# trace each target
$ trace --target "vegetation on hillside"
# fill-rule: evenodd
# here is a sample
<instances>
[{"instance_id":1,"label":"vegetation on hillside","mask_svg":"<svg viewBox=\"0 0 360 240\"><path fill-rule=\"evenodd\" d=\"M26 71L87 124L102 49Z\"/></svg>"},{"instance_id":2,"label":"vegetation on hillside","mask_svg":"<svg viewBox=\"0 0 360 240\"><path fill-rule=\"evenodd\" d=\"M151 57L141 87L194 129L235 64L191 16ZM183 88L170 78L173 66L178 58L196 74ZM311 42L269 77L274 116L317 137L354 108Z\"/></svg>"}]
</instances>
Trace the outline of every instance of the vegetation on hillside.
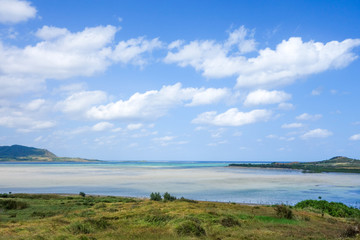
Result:
<instances>
[{"instance_id":1,"label":"vegetation on hillside","mask_svg":"<svg viewBox=\"0 0 360 240\"><path fill-rule=\"evenodd\" d=\"M301 210L302 203L296 208L282 205L278 206L251 206L229 203L207 202L190 200L182 198L171 201L153 201L144 199L104 196L57 195L49 194L0 194L0 239L93 239L193 239L335 239L358 236L358 224L359 218L355 216L351 218L333 217L325 213L323 217L320 212L307 211L307 207Z\"/></svg>"},{"instance_id":2,"label":"vegetation on hillside","mask_svg":"<svg viewBox=\"0 0 360 240\"><path fill-rule=\"evenodd\" d=\"M300 202L295 205L295 208L306 209L319 212L320 211L334 217L360 218L360 210L356 208L346 206L345 204L336 202L329 202L325 200L305 200Z\"/></svg>"},{"instance_id":3,"label":"vegetation on hillside","mask_svg":"<svg viewBox=\"0 0 360 240\"><path fill-rule=\"evenodd\" d=\"M0 162L83 162L98 161L96 160L91 160L79 158L74 158L58 157L51 152L45 149L41 149L37 148L18 145L13 145L11 146L0 146Z\"/></svg>"},{"instance_id":4,"label":"vegetation on hillside","mask_svg":"<svg viewBox=\"0 0 360 240\"><path fill-rule=\"evenodd\" d=\"M345 157L338 156L328 160L313 162L299 162L283 163L275 162L268 164L240 164L242 163L229 164L229 166L234 167L269 168L282 168L287 169L302 170L305 172L309 173L332 172L358 173L360 173L360 160L353 159Z\"/></svg>"}]
</instances>

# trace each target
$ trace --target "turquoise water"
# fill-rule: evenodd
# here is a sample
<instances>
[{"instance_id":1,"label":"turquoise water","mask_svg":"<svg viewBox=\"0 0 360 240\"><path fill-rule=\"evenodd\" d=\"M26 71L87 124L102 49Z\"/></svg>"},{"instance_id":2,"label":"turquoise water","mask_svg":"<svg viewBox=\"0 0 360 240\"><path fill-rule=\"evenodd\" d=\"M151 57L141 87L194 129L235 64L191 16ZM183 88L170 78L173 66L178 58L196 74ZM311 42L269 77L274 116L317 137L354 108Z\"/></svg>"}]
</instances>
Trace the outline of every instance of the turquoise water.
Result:
<instances>
[{"instance_id":1,"label":"turquoise water","mask_svg":"<svg viewBox=\"0 0 360 240\"><path fill-rule=\"evenodd\" d=\"M336 173L305 173L295 170L273 169L258 169L227 167L230 162L132 162L76 163L0 163L0 192L53 193L78 193L82 191L89 194L111 195L141 197L148 197L151 192L168 192L178 197L184 196L189 199L229 202L269 204L282 203L293 204L305 199L317 199L320 195L324 200L342 202L350 206L360 207L360 174Z\"/></svg>"}]
</instances>

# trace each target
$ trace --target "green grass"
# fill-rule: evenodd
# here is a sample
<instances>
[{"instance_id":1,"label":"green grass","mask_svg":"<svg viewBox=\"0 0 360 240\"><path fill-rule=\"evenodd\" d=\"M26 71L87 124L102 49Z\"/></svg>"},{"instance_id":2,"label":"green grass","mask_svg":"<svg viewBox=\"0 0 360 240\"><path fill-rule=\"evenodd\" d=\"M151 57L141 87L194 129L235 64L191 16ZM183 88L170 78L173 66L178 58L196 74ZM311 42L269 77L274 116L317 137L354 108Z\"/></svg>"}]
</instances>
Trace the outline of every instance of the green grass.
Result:
<instances>
[{"instance_id":1,"label":"green grass","mask_svg":"<svg viewBox=\"0 0 360 240\"><path fill-rule=\"evenodd\" d=\"M330 216L326 214L316 213L310 211L292 208L293 214L293 219L279 218L273 206L250 206L238 204L180 200L170 201L155 201L122 197L90 196L82 197L78 195L66 196L48 194L44 195L28 194L12 194L0 199L1 201L10 200L25 203L27 207L22 209L18 208L8 209L1 207L0 212L0 239L48 239L52 240L69 239L161 239L308 239L338 239L344 236L350 236L351 229L356 229L359 219L350 219Z\"/></svg>"}]
</instances>

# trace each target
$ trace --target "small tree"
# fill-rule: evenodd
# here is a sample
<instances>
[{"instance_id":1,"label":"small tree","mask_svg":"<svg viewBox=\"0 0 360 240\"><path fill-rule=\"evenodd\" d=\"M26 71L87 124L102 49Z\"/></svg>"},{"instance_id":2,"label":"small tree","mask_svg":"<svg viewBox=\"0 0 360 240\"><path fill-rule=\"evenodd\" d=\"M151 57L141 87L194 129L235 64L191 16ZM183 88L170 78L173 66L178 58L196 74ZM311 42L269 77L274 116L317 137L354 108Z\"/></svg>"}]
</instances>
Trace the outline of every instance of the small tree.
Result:
<instances>
[{"instance_id":1,"label":"small tree","mask_svg":"<svg viewBox=\"0 0 360 240\"><path fill-rule=\"evenodd\" d=\"M86 195L84 192L80 192L79 195L83 197L87 196Z\"/></svg>"},{"instance_id":2,"label":"small tree","mask_svg":"<svg viewBox=\"0 0 360 240\"><path fill-rule=\"evenodd\" d=\"M163 196L164 200L165 201L172 201L176 200L176 197L171 195L167 192L166 193L165 192Z\"/></svg>"},{"instance_id":3,"label":"small tree","mask_svg":"<svg viewBox=\"0 0 360 240\"><path fill-rule=\"evenodd\" d=\"M161 194L158 192L153 193L153 191L150 195L150 200L157 201L161 201L162 199Z\"/></svg>"}]
</instances>

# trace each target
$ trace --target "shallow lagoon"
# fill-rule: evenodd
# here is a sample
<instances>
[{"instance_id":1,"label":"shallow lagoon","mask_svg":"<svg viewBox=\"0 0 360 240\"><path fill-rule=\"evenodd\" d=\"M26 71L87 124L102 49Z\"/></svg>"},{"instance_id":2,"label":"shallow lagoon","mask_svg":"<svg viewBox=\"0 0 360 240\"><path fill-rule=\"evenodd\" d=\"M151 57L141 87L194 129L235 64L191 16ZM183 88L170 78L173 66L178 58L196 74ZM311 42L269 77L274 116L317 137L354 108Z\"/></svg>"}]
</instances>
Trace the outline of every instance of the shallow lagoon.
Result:
<instances>
[{"instance_id":1,"label":"shallow lagoon","mask_svg":"<svg viewBox=\"0 0 360 240\"><path fill-rule=\"evenodd\" d=\"M115 195L139 197L148 197L151 192L159 192L163 193L167 191L178 197L183 196L190 199L228 202L269 204L278 203L294 204L299 201L306 199L317 199L320 195L324 200L342 202L351 206L360 207L360 174L338 173L303 173L297 170L244 168L226 167L228 163L212 162L178 162L174 163L168 162L115 162L111 163L62 163L58 164L50 163L22 163L0 164L0 192L53 193L78 193L82 191L88 194Z\"/></svg>"}]
</instances>

